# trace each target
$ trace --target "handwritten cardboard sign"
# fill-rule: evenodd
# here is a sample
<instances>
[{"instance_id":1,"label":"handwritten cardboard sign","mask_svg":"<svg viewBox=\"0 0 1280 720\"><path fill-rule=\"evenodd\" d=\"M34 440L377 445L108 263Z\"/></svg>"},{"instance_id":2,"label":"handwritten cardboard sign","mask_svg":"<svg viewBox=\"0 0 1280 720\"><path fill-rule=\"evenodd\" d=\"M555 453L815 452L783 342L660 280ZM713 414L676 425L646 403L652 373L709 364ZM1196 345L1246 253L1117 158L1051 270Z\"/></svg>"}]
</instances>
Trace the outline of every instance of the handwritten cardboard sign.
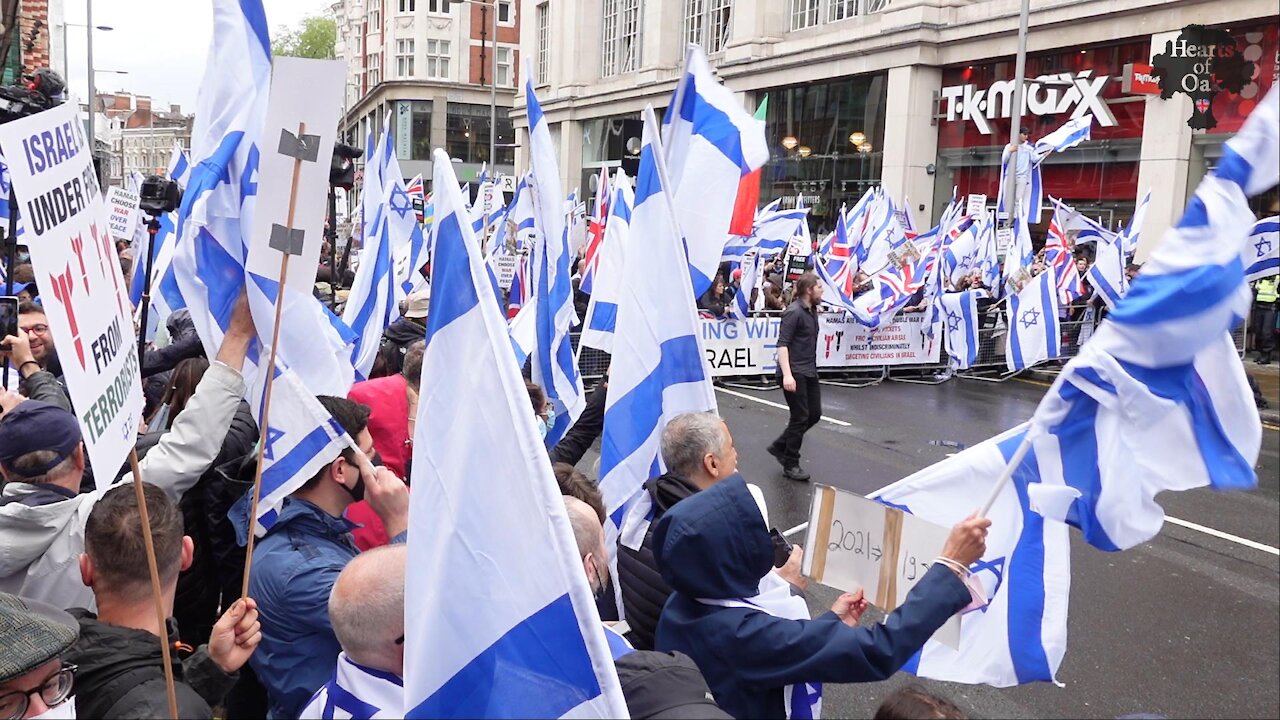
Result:
<instances>
[{"instance_id":1,"label":"handwritten cardboard sign","mask_svg":"<svg viewBox=\"0 0 1280 720\"><path fill-rule=\"evenodd\" d=\"M900 510L833 487L820 485L814 491L804 555L804 574L818 582L848 592L863 588L867 601L889 614L901 605L912 588L920 581L941 551L950 532L948 528L928 522ZM951 618L932 638L955 649L959 646L960 622L958 616Z\"/></svg>"},{"instance_id":2,"label":"handwritten cardboard sign","mask_svg":"<svg viewBox=\"0 0 1280 720\"><path fill-rule=\"evenodd\" d=\"M974 218L985 216L986 212L987 195L983 194L970 194L967 198L967 202L966 213L969 217Z\"/></svg>"},{"instance_id":3,"label":"handwritten cardboard sign","mask_svg":"<svg viewBox=\"0 0 1280 720\"><path fill-rule=\"evenodd\" d=\"M131 308L126 285L108 226L108 211L91 158L89 142L75 104L69 103L0 126L0 150L9 163L10 176L25 226L25 238L69 394L92 465L110 477L123 463L135 440L143 403Z\"/></svg>"}]
</instances>

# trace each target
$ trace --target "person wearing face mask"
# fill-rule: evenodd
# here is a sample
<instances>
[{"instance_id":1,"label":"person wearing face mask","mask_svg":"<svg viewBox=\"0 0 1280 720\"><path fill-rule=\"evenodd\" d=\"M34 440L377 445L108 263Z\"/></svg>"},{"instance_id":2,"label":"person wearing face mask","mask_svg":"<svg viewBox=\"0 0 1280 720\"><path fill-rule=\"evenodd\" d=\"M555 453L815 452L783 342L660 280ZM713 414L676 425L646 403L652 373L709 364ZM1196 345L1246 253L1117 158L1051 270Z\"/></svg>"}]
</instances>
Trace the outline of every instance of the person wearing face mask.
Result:
<instances>
[{"instance_id":1,"label":"person wearing face mask","mask_svg":"<svg viewBox=\"0 0 1280 720\"><path fill-rule=\"evenodd\" d=\"M0 720L73 720L76 716L76 703L73 697L75 667L65 663L63 657L77 640L79 629L75 619L69 614L48 604L0 592Z\"/></svg>"},{"instance_id":2,"label":"person wearing face mask","mask_svg":"<svg viewBox=\"0 0 1280 720\"><path fill-rule=\"evenodd\" d=\"M526 380L526 387L534 414L540 437L544 439L555 421L555 410L547 400L544 390L538 385Z\"/></svg>"},{"instance_id":3,"label":"person wearing face mask","mask_svg":"<svg viewBox=\"0 0 1280 720\"><path fill-rule=\"evenodd\" d=\"M685 654L636 650L606 622L605 633L630 717L636 720L652 718L699 718L716 719L729 717L711 700L707 683L693 661ZM603 529L596 513L586 502L570 496L563 496L564 501L588 585L599 599L608 585L608 558L604 543Z\"/></svg>"},{"instance_id":4,"label":"person wearing face mask","mask_svg":"<svg viewBox=\"0 0 1280 720\"><path fill-rule=\"evenodd\" d=\"M409 500L406 484L385 468L379 467L370 472L349 447L341 452L284 501L275 523L254 546L249 595L257 601L262 631L261 647L249 662L268 695L269 718L293 718L332 674L335 660L341 650L328 613L329 595L342 569L359 553L350 533L357 526L343 517L346 508L364 498L380 519L393 544L406 542ZM370 408L345 398L318 396L318 400L353 440L365 457L374 456L374 444L368 429ZM247 507L234 518L241 541L247 541L249 522Z\"/></svg>"}]
</instances>

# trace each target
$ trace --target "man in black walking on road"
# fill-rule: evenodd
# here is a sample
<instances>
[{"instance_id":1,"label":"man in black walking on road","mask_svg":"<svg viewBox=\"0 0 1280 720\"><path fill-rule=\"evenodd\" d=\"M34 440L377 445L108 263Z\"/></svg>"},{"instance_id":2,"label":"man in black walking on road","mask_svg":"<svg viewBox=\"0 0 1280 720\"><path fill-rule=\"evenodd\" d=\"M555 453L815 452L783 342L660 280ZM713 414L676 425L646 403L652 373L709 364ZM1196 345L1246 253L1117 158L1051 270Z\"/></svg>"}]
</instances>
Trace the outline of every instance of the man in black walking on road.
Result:
<instances>
[{"instance_id":1,"label":"man in black walking on road","mask_svg":"<svg viewBox=\"0 0 1280 720\"><path fill-rule=\"evenodd\" d=\"M819 421L821 414L821 398L816 365L818 332L817 307L822 298L823 287L814 273L806 272L796 280L794 300L782 315L777 346L777 362L786 401L790 411L790 420L783 432L766 450L782 464L785 478L807 482L811 476L799 466L800 452L804 434Z\"/></svg>"}]
</instances>

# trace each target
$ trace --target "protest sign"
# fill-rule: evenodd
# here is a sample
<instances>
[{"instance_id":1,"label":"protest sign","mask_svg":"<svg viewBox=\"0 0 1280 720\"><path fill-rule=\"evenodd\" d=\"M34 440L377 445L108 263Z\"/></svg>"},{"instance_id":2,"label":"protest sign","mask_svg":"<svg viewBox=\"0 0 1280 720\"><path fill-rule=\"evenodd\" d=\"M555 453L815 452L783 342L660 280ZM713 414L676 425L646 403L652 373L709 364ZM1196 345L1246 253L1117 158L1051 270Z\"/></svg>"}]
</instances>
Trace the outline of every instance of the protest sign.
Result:
<instances>
[{"instance_id":1,"label":"protest sign","mask_svg":"<svg viewBox=\"0 0 1280 720\"><path fill-rule=\"evenodd\" d=\"M997 248L997 252L1002 255L1006 253L1011 245L1013 234L1012 228L998 228L996 232Z\"/></svg>"},{"instance_id":2,"label":"protest sign","mask_svg":"<svg viewBox=\"0 0 1280 720\"><path fill-rule=\"evenodd\" d=\"M137 193L117 186L111 186L108 192L108 206L109 214L108 225L110 234L113 238L129 241L133 239L138 222L140 198Z\"/></svg>"},{"instance_id":3,"label":"protest sign","mask_svg":"<svg viewBox=\"0 0 1280 720\"><path fill-rule=\"evenodd\" d=\"M262 150L259 167L258 192L246 266L249 271L270 279L280 278L283 260L286 254L297 257L285 281L287 287L309 293L314 282L323 238L329 170L341 105L345 66L342 62L280 57L273 62L271 92L260 142Z\"/></svg>"},{"instance_id":4,"label":"protest sign","mask_svg":"<svg viewBox=\"0 0 1280 720\"><path fill-rule=\"evenodd\" d=\"M984 194L969 194L967 198L966 214L972 218L982 217L986 215L986 208L987 196Z\"/></svg>"},{"instance_id":5,"label":"protest sign","mask_svg":"<svg viewBox=\"0 0 1280 720\"><path fill-rule=\"evenodd\" d=\"M830 486L818 485L813 495L805 547L803 569L805 575L822 584L849 592L862 588L868 601L888 614L901 605L909 592L923 577L943 548L950 531L945 527L921 519L903 511ZM960 636L959 616L951 618L932 638L953 648L958 648Z\"/></svg>"},{"instance_id":6,"label":"protest sign","mask_svg":"<svg viewBox=\"0 0 1280 720\"><path fill-rule=\"evenodd\" d=\"M70 397L91 464L110 479L134 446L143 403L139 367L127 290L108 227L108 212L91 159L89 142L75 104L70 103L0 126L0 151L9 161L10 178L26 226L26 241Z\"/></svg>"},{"instance_id":7,"label":"protest sign","mask_svg":"<svg viewBox=\"0 0 1280 720\"><path fill-rule=\"evenodd\" d=\"M502 255L494 257L494 262L498 283L503 290L507 290L510 288L516 268L518 257L514 255Z\"/></svg>"}]
</instances>

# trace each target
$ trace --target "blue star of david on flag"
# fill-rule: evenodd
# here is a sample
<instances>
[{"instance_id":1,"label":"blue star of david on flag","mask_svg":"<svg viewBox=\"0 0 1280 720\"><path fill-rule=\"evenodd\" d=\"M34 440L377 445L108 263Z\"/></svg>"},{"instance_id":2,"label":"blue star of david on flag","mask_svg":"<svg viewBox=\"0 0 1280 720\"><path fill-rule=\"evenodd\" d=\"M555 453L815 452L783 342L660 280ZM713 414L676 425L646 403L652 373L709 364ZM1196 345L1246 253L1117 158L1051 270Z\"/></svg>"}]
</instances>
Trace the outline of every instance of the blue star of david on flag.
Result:
<instances>
[{"instance_id":1,"label":"blue star of david on flag","mask_svg":"<svg viewBox=\"0 0 1280 720\"><path fill-rule=\"evenodd\" d=\"M393 187L389 201L389 206L402 219L406 217L408 213L414 212L412 201L410 197L401 184L396 183Z\"/></svg>"},{"instance_id":2,"label":"blue star of david on flag","mask_svg":"<svg viewBox=\"0 0 1280 720\"><path fill-rule=\"evenodd\" d=\"M285 431L277 428L268 427L264 451L264 459L274 461L273 446L275 442L285 436Z\"/></svg>"},{"instance_id":3,"label":"blue star of david on flag","mask_svg":"<svg viewBox=\"0 0 1280 720\"><path fill-rule=\"evenodd\" d=\"M1032 308L1023 312L1019 319L1023 324L1024 328L1030 328L1038 324L1041 313L1036 309Z\"/></svg>"},{"instance_id":4,"label":"blue star of david on flag","mask_svg":"<svg viewBox=\"0 0 1280 720\"><path fill-rule=\"evenodd\" d=\"M1271 252L1272 245L1270 239L1262 238L1254 246L1257 252L1256 257L1261 258Z\"/></svg>"},{"instance_id":5,"label":"blue star of david on flag","mask_svg":"<svg viewBox=\"0 0 1280 720\"><path fill-rule=\"evenodd\" d=\"M960 328L960 324L962 319L959 315L950 312L947 314L948 330L951 332L958 332Z\"/></svg>"},{"instance_id":6,"label":"blue star of david on flag","mask_svg":"<svg viewBox=\"0 0 1280 720\"><path fill-rule=\"evenodd\" d=\"M994 587L988 590L984 585L988 602L997 595L1003 583L1007 557L1001 556L988 561L980 560L969 567L972 575L977 575L984 571L989 572L995 579ZM989 608L989 604L980 608L980 612L986 613Z\"/></svg>"}]
</instances>

